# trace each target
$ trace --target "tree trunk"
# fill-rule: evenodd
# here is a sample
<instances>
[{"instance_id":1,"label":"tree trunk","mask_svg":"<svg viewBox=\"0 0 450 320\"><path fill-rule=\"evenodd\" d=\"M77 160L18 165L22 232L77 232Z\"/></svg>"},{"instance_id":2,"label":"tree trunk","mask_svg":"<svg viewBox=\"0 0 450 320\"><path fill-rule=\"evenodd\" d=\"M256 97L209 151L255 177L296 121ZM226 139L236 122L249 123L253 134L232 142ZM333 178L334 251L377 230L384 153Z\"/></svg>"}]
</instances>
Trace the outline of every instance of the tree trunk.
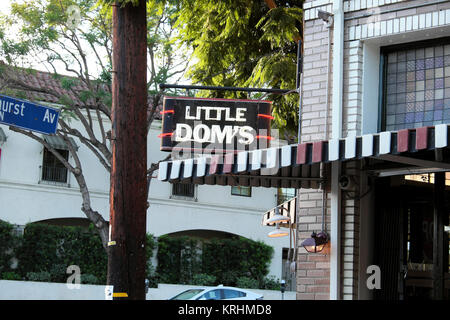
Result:
<instances>
[{"instance_id":1,"label":"tree trunk","mask_svg":"<svg viewBox=\"0 0 450 320\"><path fill-rule=\"evenodd\" d=\"M145 274L146 268L145 251L146 229L147 191L146 179L147 151L147 118L146 53L146 1L139 1L139 6L134 6L129 3L122 7L115 5L113 9L113 52L112 113L112 150L110 204L110 234L108 254L108 271L107 284L113 286L113 298L145 299Z\"/></svg>"}]
</instances>

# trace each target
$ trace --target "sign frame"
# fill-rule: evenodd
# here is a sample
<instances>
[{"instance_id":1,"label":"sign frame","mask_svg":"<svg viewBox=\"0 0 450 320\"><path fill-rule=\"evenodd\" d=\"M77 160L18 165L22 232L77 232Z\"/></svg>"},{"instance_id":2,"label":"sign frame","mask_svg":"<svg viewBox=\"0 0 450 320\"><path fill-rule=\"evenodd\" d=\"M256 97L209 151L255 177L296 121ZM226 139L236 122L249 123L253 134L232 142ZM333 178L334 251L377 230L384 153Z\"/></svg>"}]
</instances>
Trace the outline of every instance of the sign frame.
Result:
<instances>
[{"instance_id":1,"label":"sign frame","mask_svg":"<svg viewBox=\"0 0 450 320\"><path fill-rule=\"evenodd\" d=\"M33 131L48 135L57 133L60 110L56 108L39 104L24 100L15 98L0 94L0 123L11 126ZM48 118L48 122L44 121Z\"/></svg>"},{"instance_id":2,"label":"sign frame","mask_svg":"<svg viewBox=\"0 0 450 320\"><path fill-rule=\"evenodd\" d=\"M169 152L176 151L188 151L196 153L237 153L237 152L269 147L270 140L274 139L270 136L271 121L274 117L271 115L272 105L272 101L264 100L236 99L212 98L184 97L164 96L163 110L160 112L162 116L162 133L157 137L161 138L161 145L160 150ZM174 140L178 137L176 132L177 124L183 124L185 128L190 125L192 131L195 130L195 123L193 117L202 122L196 123L210 128L220 126L219 134L224 134L226 125L228 127L234 124L242 127L247 126L255 131L252 131L255 144L251 143L252 149L247 148L245 144L237 142L238 139L234 138L232 144L228 144L223 141L219 142L209 141L210 145L215 145L215 148L209 149L205 146L209 142L197 142L187 139L187 142L191 141L190 146L183 145ZM206 114L212 116L206 120ZM260 132L265 133L260 136ZM220 144L222 147L217 148ZM232 130L239 130L235 128Z\"/></svg>"}]
</instances>

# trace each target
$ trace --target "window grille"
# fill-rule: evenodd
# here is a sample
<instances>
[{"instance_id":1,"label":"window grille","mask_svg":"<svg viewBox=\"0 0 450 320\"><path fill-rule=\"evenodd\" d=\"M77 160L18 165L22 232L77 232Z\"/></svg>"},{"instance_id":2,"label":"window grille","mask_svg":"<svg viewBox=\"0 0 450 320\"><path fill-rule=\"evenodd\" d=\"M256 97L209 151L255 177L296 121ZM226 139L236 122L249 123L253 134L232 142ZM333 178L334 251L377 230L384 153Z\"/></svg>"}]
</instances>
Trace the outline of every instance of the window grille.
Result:
<instances>
[{"instance_id":1,"label":"window grille","mask_svg":"<svg viewBox=\"0 0 450 320\"><path fill-rule=\"evenodd\" d=\"M384 125L383 130L389 131L435 125L450 122L450 39L440 39L432 43L428 42L401 46L394 49L384 50Z\"/></svg>"},{"instance_id":2,"label":"window grille","mask_svg":"<svg viewBox=\"0 0 450 320\"><path fill-rule=\"evenodd\" d=\"M43 163L41 167L41 181L59 184L60 183L68 183L68 172L66 167L58 160L54 154L50 152L47 148L44 148L43 157ZM68 154L69 156L68 150L56 149L61 155L64 159L68 160Z\"/></svg>"},{"instance_id":3,"label":"window grille","mask_svg":"<svg viewBox=\"0 0 450 320\"><path fill-rule=\"evenodd\" d=\"M173 196L177 196L193 198L195 195L195 186L194 184L174 183L173 182L172 189L172 194Z\"/></svg>"},{"instance_id":4,"label":"window grille","mask_svg":"<svg viewBox=\"0 0 450 320\"><path fill-rule=\"evenodd\" d=\"M232 186L231 189L231 194L233 195L242 196L251 197L251 187L247 186Z\"/></svg>"}]
</instances>

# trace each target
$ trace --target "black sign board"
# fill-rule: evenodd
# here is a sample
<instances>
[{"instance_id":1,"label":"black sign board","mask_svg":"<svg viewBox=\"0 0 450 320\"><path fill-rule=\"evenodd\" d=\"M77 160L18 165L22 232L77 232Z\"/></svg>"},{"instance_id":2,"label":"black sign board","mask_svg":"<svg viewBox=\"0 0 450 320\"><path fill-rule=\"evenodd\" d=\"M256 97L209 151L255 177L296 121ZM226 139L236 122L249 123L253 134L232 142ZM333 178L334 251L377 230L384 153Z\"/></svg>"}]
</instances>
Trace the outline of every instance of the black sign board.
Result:
<instances>
[{"instance_id":1,"label":"black sign board","mask_svg":"<svg viewBox=\"0 0 450 320\"><path fill-rule=\"evenodd\" d=\"M270 133L271 115L271 102L260 100L213 99L182 97L169 97L164 97L162 133L160 134L162 151L183 150L189 150L195 152L204 152L213 153L234 152L242 150L250 150L258 148L267 148L271 139Z\"/></svg>"}]
</instances>

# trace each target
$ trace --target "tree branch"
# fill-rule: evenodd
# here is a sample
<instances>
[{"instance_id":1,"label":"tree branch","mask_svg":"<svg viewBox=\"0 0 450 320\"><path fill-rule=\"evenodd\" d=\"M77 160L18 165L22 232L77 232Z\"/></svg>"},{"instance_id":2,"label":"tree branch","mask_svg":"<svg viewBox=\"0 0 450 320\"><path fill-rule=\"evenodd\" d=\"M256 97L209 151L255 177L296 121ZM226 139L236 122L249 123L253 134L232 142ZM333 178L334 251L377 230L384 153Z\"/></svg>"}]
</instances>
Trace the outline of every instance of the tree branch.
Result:
<instances>
[{"instance_id":1,"label":"tree branch","mask_svg":"<svg viewBox=\"0 0 450 320\"><path fill-rule=\"evenodd\" d=\"M171 156L170 154L163 159L155 163L152 163L150 167L147 171L147 194L149 194L151 181L153 177L153 173L159 168L159 164L162 162L170 160Z\"/></svg>"}]
</instances>

